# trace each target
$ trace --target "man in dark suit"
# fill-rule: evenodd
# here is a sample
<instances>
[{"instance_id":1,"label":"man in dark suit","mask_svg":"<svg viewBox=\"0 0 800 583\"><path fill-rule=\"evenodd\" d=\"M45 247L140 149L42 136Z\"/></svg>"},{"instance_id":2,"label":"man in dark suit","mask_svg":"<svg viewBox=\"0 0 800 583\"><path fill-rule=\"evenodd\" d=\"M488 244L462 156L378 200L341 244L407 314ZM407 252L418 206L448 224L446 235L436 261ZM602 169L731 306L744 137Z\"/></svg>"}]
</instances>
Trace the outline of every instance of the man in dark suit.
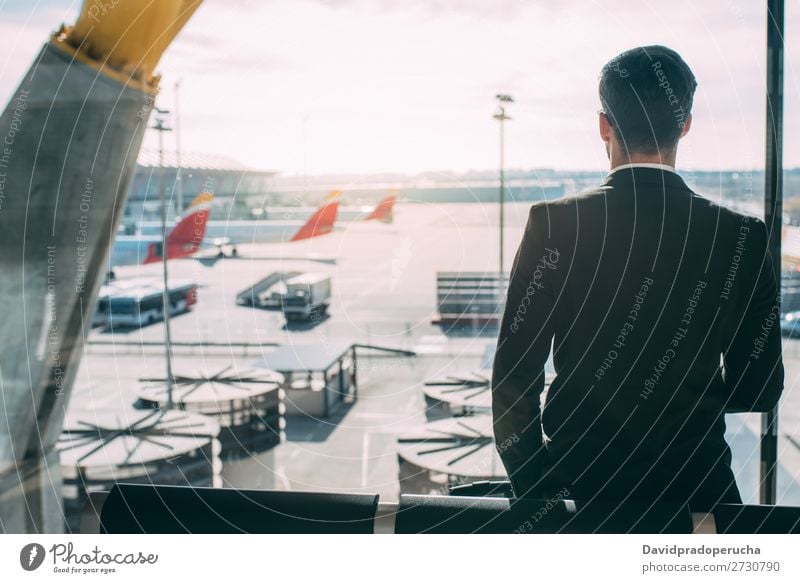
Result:
<instances>
[{"instance_id":1,"label":"man in dark suit","mask_svg":"<svg viewBox=\"0 0 800 583\"><path fill-rule=\"evenodd\" d=\"M696 81L686 62L675 52L659 45L628 50L607 64L601 73L599 128L612 168L602 185L579 196L534 205L513 265L492 376L495 441L517 496L548 497L565 488L572 499L649 502L687 502L695 509L710 509L715 503L741 501L731 468L731 450L724 439L726 411L766 411L777 404L783 385L777 278L767 250L767 231L763 221L728 210L694 193L674 170L678 141L691 129L691 110ZM556 375L546 392L544 368L552 346Z\"/></svg>"}]
</instances>

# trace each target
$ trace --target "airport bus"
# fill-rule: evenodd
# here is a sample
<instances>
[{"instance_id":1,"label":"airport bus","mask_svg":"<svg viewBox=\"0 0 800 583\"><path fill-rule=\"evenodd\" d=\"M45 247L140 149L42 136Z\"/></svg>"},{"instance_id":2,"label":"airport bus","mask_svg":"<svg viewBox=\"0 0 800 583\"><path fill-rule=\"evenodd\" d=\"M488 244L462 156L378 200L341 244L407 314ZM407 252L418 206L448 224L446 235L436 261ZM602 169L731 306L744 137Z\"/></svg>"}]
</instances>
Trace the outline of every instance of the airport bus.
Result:
<instances>
[{"instance_id":1,"label":"airport bus","mask_svg":"<svg viewBox=\"0 0 800 583\"><path fill-rule=\"evenodd\" d=\"M116 280L109 282L101 287L93 325L109 327L120 326L129 326L136 327L149 325L163 319L163 285L159 279ZM197 285L193 282L173 282L169 286L169 294L170 316L188 312L197 300Z\"/></svg>"}]
</instances>

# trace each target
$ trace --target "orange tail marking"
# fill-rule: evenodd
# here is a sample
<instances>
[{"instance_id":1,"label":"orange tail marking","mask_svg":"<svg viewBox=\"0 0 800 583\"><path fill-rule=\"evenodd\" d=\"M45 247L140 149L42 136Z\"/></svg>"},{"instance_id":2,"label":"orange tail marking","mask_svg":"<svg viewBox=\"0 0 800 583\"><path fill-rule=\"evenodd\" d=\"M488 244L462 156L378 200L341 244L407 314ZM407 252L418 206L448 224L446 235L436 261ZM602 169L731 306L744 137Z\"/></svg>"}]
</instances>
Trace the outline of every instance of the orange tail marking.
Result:
<instances>
[{"instance_id":1,"label":"orange tail marking","mask_svg":"<svg viewBox=\"0 0 800 583\"><path fill-rule=\"evenodd\" d=\"M328 234L333 231L338 212L338 206L339 204L338 195L326 197L326 201L293 236L291 241L298 241Z\"/></svg>"},{"instance_id":2,"label":"orange tail marking","mask_svg":"<svg viewBox=\"0 0 800 583\"><path fill-rule=\"evenodd\" d=\"M382 222L389 223L393 222L393 208L396 202L396 191L392 191L390 194L380 201L372 211L365 219L366 221L373 220L378 220Z\"/></svg>"}]
</instances>

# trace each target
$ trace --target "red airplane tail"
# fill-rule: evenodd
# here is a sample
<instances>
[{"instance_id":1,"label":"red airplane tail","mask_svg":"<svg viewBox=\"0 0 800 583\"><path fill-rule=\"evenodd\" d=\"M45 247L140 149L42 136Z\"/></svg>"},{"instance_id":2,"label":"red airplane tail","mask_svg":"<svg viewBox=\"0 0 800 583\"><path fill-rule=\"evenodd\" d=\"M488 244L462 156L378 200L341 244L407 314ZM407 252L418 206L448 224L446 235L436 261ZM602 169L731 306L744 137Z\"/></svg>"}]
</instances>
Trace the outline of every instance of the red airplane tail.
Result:
<instances>
[{"instance_id":1,"label":"red airplane tail","mask_svg":"<svg viewBox=\"0 0 800 583\"><path fill-rule=\"evenodd\" d=\"M167 235L167 259L173 259L191 256L199 250L205 235L207 223L210 212L211 201L213 197L212 193L205 192L198 195L189 206L186 213ZM161 244L151 244L145 263L154 263L162 260L162 254L160 250Z\"/></svg>"},{"instance_id":2,"label":"red airplane tail","mask_svg":"<svg viewBox=\"0 0 800 583\"><path fill-rule=\"evenodd\" d=\"M372 211L364 220L368 221L371 220L378 220L385 223L389 223L393 222L393 208L396 202L396 191L392 191L390 194L380 201Z\"/></svg>"},{"instance_id":3,"label":"red airplane tail","mask_svg":"<svg viewBox=\"0 0 800 583\"><path fill-rule=\"evenodd\" d=\"M332 232L337 218L340 192L335 191L325 198L323 204L295 234L290 241L298 241L328 234Z\"/></svg>"}]
</instances>

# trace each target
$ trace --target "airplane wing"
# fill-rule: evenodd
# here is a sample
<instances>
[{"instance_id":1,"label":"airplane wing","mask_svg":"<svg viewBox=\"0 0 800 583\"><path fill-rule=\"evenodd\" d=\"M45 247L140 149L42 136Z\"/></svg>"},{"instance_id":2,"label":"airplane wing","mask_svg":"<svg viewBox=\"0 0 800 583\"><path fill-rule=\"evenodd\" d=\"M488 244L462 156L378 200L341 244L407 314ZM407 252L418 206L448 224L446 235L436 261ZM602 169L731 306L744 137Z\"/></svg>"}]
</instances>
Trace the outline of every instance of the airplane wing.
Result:
<instances>
[{"instance_id":1,"label":"airplane wing","mask_svg":"<svg viewBox=\"0 0 800 583\"><path fill-rule=\"evenodd\" d=\"M332 265L337 265L337 257L326 257L314 255L298 256L257 256L243 255L240 253L233 255L224 255L217 251L209 250L209 251L182 258L187 259L195 260L205 266L210 267L214 266L219 261L253 261L276 262L286 262L290 261L294 262L305 261L313 262Z\"/></svg>"}]
</instances>

